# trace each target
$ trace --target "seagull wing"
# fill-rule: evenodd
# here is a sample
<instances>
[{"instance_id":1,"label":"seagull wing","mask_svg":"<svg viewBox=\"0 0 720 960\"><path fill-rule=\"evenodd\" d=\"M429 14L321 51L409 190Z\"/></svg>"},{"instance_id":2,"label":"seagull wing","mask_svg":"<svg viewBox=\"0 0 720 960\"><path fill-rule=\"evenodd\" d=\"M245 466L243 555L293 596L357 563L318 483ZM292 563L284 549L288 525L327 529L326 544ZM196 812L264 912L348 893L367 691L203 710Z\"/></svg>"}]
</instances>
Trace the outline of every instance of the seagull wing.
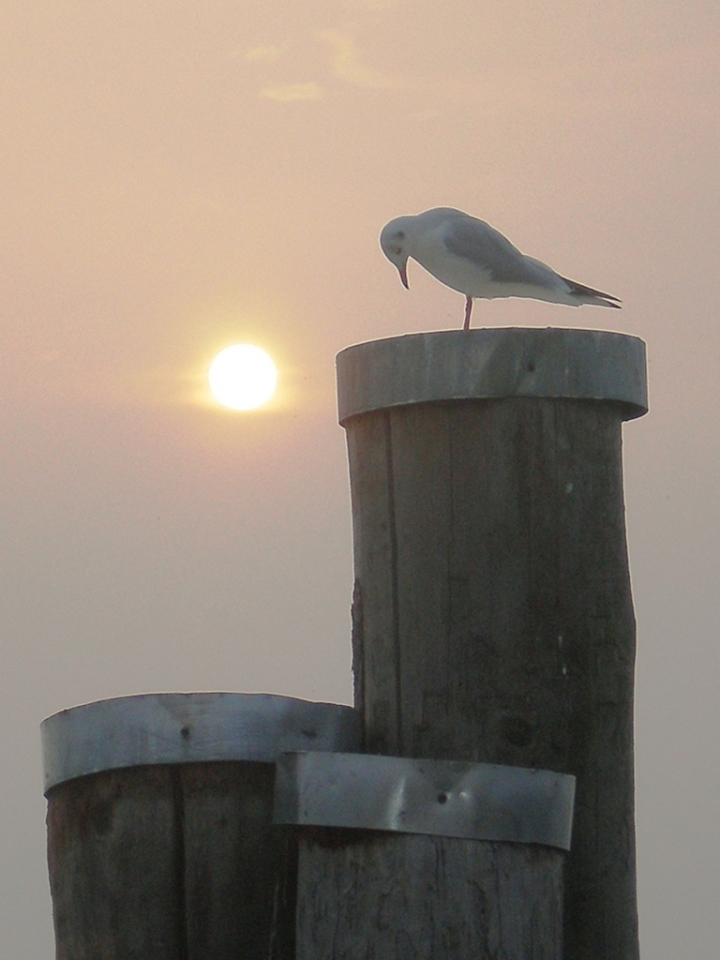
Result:
<instances>
[{"instance_id":1,"label":"seagull wing","mask_svg":"<svg viewBox=\"0 0 720 960\"><path fill-rule=\"evenodd\" d=\"M526 257L501 233L482 220L465 215L450 219L445 226L444 243L449 252L470 262L489 273L492 280L499 283L524 284L551 289L557 288L559 277L553 270L539 261Z\"/></svg>"}]
</instances>

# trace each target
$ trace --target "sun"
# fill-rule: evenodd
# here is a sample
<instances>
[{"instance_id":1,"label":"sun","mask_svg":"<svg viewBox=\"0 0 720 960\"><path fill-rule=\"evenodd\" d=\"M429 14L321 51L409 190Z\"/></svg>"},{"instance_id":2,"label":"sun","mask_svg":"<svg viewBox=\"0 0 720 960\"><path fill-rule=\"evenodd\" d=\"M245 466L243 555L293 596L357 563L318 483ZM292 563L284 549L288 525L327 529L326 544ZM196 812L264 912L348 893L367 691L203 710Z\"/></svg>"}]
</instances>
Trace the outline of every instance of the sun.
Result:
<instances>
[{"instance_id":1,"label":"sun","mask_svg":"<svg viewBox=\"0 0 720 960\"><path fill-rule=\"evenodd\" d=\"M268 353L259 347L249 344L236 344L223 349L213 360L208 371L208 379L211 391L217 401L223 405L235 410L250 410L260 407L272 397L277 384L277 369L274 362Z\"/></svg>"}]
</instances>

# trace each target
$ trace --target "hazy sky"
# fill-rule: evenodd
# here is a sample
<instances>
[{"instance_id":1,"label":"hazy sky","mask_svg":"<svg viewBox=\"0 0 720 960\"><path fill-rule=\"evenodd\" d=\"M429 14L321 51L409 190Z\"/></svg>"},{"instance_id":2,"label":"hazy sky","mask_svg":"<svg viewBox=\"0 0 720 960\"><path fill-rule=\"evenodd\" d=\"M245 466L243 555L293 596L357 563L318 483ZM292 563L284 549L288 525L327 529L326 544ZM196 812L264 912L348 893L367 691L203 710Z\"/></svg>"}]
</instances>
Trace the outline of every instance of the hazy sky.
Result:
<instances>
[{"instance_id":1,"label":"hazy sky","mask_svg":"<svg viewBox=\"0 0 720 960\"><path fill-rule=\"evenodd\" d=\"M378 231L390 218L439 205L454 205L491 222L521 248L570 277L623 298L624 312L513 301L477 302L473 324L599 327L641 335L649 345L651 414L624 427L628 530L638 627L636 760L641 941L644 960L716 960L720 938L720 385L720 6L716 0L503 1L323 0L6 0L0 11L0 296L2 539L0 558L2 785L0 792L0 957L34 960L53 956L38 727L44 716L85 701L150 691L264 691L350 703L349 608L352 583L350 512L343 430L336 423L333 356L347 345L372 338L461 326L464 300L411 264L409 293L378 248ZM272 352L281 370L277 400L252 415L224 412L210 401L203 377L218 349L246 339Z\"/></svg>"}]
</instances>

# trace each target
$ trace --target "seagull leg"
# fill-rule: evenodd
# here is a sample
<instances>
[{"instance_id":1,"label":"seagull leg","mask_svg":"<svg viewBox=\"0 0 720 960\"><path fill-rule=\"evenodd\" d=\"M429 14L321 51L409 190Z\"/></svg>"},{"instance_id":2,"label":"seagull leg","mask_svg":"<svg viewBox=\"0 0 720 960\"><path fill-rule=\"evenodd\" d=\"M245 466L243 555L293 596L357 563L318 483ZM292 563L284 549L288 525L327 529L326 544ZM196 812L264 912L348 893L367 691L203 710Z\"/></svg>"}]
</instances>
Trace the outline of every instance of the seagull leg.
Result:
<instances>
[{"instance_id":1,"label":"seagull leg","mask_svg":"<svg viewBox=\"0 0 720 960\"><path fill-rule=\"evenodd\" d=\"M472 298L468 295L466 298L465 316L463 330L470 330L470 319L472 310L473 302Z\"/></svg>"}]
</instances>

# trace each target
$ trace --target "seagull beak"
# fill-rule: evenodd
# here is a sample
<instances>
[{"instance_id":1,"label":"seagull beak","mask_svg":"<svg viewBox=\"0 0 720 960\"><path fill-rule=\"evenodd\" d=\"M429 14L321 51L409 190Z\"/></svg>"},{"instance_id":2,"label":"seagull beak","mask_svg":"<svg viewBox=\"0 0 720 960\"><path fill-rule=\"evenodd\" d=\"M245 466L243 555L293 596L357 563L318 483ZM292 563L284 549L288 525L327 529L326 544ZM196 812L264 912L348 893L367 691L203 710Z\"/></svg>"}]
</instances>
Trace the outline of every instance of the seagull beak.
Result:
<instances>
[{"instance_id":1,"label":"seagull beak","mask_svg":"<svg viewBox=\"0 0 720 960\"><path fill-rule=\"evenodd\" d=\"M405 288L409 290L409 286L407 276L407 261L403 265L398 267L400 278Z\"/></svg>"}]
</instances>

